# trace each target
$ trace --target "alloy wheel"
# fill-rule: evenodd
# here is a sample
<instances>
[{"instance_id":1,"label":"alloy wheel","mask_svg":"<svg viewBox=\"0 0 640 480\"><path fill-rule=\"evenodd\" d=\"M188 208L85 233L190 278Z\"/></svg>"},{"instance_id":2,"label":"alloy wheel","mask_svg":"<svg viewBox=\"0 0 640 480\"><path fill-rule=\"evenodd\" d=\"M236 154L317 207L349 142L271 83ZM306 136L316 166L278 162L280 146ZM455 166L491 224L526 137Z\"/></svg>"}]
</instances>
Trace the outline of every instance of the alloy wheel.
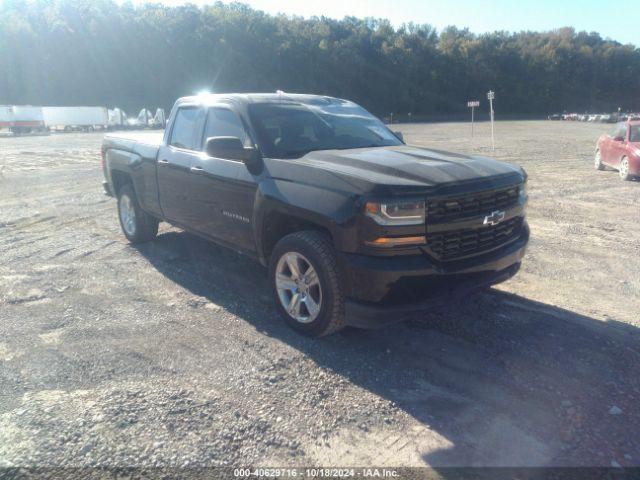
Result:
<instances>
[{"instance_id":1,"label":"alloy wheel","mask_svg":"<svg viewBox=\"0 0 640 480\"><path fill-rule=\"evenodd\" d=\"M628 176L629 169L628 160L627 158L623 158L620 163L619 171L620 177L624 179Z\"/></svg>"},{"instance_id":2,"label":"alloy wheel","mask_svg":"<svg viewBox=\"0 0 640 480\"><path fill-rule=\"evenodd\" d=\"M279 299L282 306L292 318L301 323L311 323L317 318L320 312L322 303L322 290L317 272L309 260L299 252L288 252L281 256L277 264L275 272L276 277L275 281Z\"/></svg>"},{"instance_id":3,"label":"alloy wheel","mask_svg":"<svg viewBox=\"0 0 640 480\"><path fill-rule=\"evenodd\" d=\"M124 231L130 236L135 236L136 222L136 216L135 211L132 200L127 194L121 196L120 201L120 218Z\"/></svg>"}]
</instances>

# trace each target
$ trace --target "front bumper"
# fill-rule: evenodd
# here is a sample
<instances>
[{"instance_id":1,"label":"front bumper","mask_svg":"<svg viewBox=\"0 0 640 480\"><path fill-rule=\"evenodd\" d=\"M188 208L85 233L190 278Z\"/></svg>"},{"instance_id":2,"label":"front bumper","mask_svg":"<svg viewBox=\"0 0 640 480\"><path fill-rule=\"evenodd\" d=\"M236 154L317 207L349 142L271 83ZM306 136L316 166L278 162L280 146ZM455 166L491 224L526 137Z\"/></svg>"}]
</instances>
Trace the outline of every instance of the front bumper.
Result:
<instances>
[{"instance_id":1,"label":"front bumper","mask_svg":"<svg viewBox=\"0 0 640 480\"><path fill-rule=\"evenodd\" d=\"M436 262L426 255L403 257L379 257L349 254L340 254L339 263L345 282L347 300L346 305L346 321L348 325L366 328L374 328L410 318L421 312L444 306L477 289L490 286L504 281L516 274L524 256L529 238L529 229L525 221L520 235L516 240L494 251L467 259L449 262Z\"/></svg>"}]
</instances>

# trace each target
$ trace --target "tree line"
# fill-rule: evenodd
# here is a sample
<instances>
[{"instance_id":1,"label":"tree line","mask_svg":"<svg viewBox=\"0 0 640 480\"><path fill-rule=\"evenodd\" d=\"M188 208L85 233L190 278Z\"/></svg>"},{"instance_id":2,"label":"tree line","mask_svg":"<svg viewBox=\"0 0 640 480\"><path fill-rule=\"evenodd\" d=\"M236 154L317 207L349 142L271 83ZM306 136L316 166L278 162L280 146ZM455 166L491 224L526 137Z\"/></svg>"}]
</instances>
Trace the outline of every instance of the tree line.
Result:
<instances>
[{"instance_id":1,"label":"tree line","mask_svg":"<svg viewBox=\"0 0 640 480\"><path fill-rule=\"evenodd\" d=\"M577 32L571 28L542 32L476 34L451 26L439 32L428 24L406 24L396 28L386 20L347 17L342 20L269 15L239 3L229 4L217 3L207 6L119 5L110 0L8 0L0 3L0 104L67 105L96 105L119 106L128 110L159 106L169 107L177 97L203 90L219 92L272 92L279 90L330 95L354 100L379 115L413 113L415 117L466 112L466 100L479 99L486 105L486 93L490 88L496 92L496 109L502 113L534 115L565 111L588 111L640 110L640 48L600 37L598 33Z\"/></svg>"}]
</instances>

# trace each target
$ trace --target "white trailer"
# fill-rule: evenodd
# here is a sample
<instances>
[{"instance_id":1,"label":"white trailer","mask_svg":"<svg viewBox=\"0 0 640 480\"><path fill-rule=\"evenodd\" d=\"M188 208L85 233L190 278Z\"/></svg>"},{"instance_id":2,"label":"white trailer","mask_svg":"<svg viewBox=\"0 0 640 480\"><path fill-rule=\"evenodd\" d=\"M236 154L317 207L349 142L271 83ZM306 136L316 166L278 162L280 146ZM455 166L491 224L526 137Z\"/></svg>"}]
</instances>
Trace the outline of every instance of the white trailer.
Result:
<instances>
[{"instance_id":1,"label":"white trailer","mask_svg":"<svg viewBox=\"0 0 640 480\"><path fill-rule=\"evenodd\" d=\"M10 130L11 124L13 118L12 111L12 107L3 105L0 105L0 130Z\"/></svg>"},{"instance_id":2,"label":"white trailer","mask_svg":"<svg viewBox=\"0 0 640 480\"><path fill-rule=\"evenodd\" d=\"M31 106L0 106L0 129L7 129L15 135L44 132L47 131L43 118L42 108Z\"/></svg>"},{"instance_id":3,"label":"white trailer","mask_svg":"<svg viewBox=\"0 0 640 480\"><path fill-rule=\"evenodd\" d=\"M79 130L92 131L97 128L102 129L106 129L109 122L107 110L105 107L87 107L82 106L78 107L42 107L45 125L51 130L75 131Z\"/></svg>"}]
</instances>

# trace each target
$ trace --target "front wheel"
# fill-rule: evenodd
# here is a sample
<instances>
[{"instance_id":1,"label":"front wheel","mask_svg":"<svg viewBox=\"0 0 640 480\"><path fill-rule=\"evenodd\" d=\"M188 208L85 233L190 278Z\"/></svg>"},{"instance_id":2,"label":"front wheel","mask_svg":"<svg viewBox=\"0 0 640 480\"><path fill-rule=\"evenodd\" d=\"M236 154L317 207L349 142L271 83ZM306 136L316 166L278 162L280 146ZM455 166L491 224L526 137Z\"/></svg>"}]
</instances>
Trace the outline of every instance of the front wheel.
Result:
<instances>
[{"instance_id":1,"label":"front wheel","mask_svg":"<svg viewBox=\"0 0 640 480\"><path fill-rule=\"evenodd\" d=\"M140 208L132 184L125 184L118 192L118 214L122 230L128 240L132 243L139 243L152 240L157 234L159 221L149 215Z\"/></svg>"},{"instance_id":2,"label":"front wheel","mask_svg":"<svg viewBox=\"0 0 640 480\"><path fill-rule=\"evenodd\" d=\"M307 336L318 337L339 331L344 325L344 298L338 270L335 252L330 239L327 235L316 231L303 231L288 235L279 241L275 247L271 256L269 272L271 286L277 309L280 314L291 327Z\"/></svg>"},{"instance_id":3,"label":"front wheel","mask_svg":"<svg viewBox=\"0 0 640 480\"><path fill-rule=\"evenodd\" d=\"M631 180L632 176L629 171L629 162L627 157L623 157L620 161L619 169L619 173L620 177L623 181Z\"/></svg>"},{"instance_id":4,"label":"front wheel","mask_svg":"<svg viewBox=\"0 0 640 480\"><path fill-rule=\"evenodd\" d=\"M594 165L596 170L604 170L604 166L602 162L601 154L599 149L597 149L594 156Z\"/></svg>"}]
</instances>

